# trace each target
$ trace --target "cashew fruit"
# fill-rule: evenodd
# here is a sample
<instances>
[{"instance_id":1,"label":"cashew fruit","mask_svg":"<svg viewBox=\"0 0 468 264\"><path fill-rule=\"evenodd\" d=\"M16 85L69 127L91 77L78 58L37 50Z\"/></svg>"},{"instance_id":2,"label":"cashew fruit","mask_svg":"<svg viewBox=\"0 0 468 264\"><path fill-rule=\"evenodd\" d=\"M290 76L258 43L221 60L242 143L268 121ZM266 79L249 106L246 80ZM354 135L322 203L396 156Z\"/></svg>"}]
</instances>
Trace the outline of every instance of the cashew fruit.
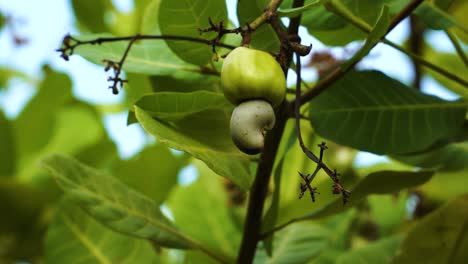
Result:
<instances>
[{"instance_id":1,"label":"cashew fruit","mask_svg":"<svg viewBox=\"0 0 468 264\"><path fill-rule=\"evenodd\" d=\"M275 122L275 115L273 107L278 105L284 100L286 89L286 81L281 67L270 54L262 51L250 49L246 47L239 47L230 52L224 61L221 73L221 79L222 89L226 98L232 103L237 106L232 113L230 124L230 130L232 139L236 146L242 151L248 154L256 154L263 150L264 144L264 136L265 130L273 129Z\"/></svg>"},{"instance_id":2,"label":"cashew fruit","mask_svg":"<svg viewBox=\"0 0 468 264\"><path fill-rule=\"evenodd\" d=\"M229 53L223 63L221 74L221 79L222 89L226 98L232 103L236 105L244 101L255 99L262 99L268 101L274 106L278 106L285 97L286 87L286 81L281 67L272 55L266 52L252 49L245 47L238 47Z\"/></svg>"}]
</instances>

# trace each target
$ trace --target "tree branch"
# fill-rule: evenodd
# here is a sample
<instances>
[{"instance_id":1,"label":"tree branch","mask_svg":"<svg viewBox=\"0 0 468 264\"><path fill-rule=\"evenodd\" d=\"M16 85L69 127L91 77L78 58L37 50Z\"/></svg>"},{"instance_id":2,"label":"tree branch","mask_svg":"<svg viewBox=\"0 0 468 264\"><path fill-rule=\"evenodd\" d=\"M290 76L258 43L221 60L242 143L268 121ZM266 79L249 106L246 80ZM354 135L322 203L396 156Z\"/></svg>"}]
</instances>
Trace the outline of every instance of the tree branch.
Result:
<instances>
[{"instance_id":1,"label":"tree branch","mask_svg":"<svg viewBox=\"0 0 468 264\"><path fill-rule=\"evenodd\" d=\"M451 31L450 29L446 29L445 32L455 49L458 55L468 69L468 58L460 44L456 37Z\"/></svg>"},{"instance_id":2,"label":"tree branch","mask_svg":"<svg viewBox=\"0 0 468 264\"><path fill-rule=\"evenodd\" d=\"M309 101L327 89L333 83L344 75L345 73L354 68L353 66L357 64L361 60L355 60L353 64L346 68L339 67L322 79L315 85L313 89L307 91L301 95L300 100L301 105ZM400 22L414 10L417 6L423 2L423 0L414 0L406 6L393 18L387 31L387 34ZM369 34L373 28L368 28L364 31ZM293 108L295 102L291 102L289 107ZM357 26L362 29L360 25L354 24ZM342 15L340 12L338 15Z\"/></svg>"},{"instance_id":3,"label":"tree branch","mask_svg":"<svg viewBox=\"0 0 468 264\"><path fill-rule=\"evenodd\" d=\"M422 50L424 42L424 28L421 22L416 16L410 16L410 27L409 46L410 50L415 54L419 56L422 54ZM422 72L421 65L416 60L412 59L413 70L414 74L413 82L412 86L418 90L422 89L421 88L421 84Z\"/></svg>"}]
</instances>

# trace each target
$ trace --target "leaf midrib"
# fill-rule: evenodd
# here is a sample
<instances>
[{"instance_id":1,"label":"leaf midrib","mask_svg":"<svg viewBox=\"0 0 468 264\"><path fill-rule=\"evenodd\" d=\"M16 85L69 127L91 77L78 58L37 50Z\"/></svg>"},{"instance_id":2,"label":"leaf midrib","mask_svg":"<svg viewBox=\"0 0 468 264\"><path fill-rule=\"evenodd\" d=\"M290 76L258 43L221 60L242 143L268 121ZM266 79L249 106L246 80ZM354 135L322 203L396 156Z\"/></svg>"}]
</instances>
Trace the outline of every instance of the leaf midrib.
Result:
<instances>
[{"instance_id":1,"label":"leaf midrib","mask_svg":"<svg viewBox=\"0 0 468 264\"><path fill-rule=\"evenodd\" d=\"M67 217L62 216L62 219L65 224L70 230L77 238L89 251L100 263L108 264L112 264L112 262L104 255L101 252L95 244L87 238L87 236L82 233L81 230L78 229L75 224L70 221Z\"/></svg>"}]
</instances>

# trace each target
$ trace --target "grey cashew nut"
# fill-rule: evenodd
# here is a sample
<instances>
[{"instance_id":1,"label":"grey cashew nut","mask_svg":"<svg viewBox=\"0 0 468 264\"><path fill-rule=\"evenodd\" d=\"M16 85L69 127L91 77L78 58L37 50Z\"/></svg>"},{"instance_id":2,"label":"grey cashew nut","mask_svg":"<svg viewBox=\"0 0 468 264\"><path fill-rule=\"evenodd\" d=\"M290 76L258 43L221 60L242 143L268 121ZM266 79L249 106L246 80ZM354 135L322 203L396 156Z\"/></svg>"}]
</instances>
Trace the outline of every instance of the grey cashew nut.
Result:
<instances>
[{"instance_id":1,"label":"grey cashew nut","mask_svg":"<svg viewBox=\"0 0 468 264\"><path fill-rule=\"evenodd\" d=\"M269 102L262 100L250 100L241 103L235 108L231 116L230 127L231 136L235 144L239 149L248 154L257 154L264 148L264 129L268 130L273 128L275 123L275 116L273 108Z\"/></svg>"}]
</instances>

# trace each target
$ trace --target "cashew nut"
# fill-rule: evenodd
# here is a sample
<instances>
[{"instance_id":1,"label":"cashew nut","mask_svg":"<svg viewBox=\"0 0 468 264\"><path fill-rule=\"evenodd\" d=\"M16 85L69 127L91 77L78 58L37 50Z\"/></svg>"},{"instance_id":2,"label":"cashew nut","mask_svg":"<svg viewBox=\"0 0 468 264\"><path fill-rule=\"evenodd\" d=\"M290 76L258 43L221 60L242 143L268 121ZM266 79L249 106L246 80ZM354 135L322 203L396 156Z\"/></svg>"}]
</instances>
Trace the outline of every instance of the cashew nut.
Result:
<instances>
[{"instance_id":1,"label":"cashew nut","mask_svg":"<svg viewBox=\"0 0 468 264\"><path fill-rule=\"evenodd\" d=\"M231 136L235 144L239 149L248 154L257 154L264 148L264 131L265 129L269 130L273 128L275 123L275 116L274 111L269 102L262 100L251 100L240 103L234 110L231 117L230 126Z\"/></svg>"}]
</instances>

